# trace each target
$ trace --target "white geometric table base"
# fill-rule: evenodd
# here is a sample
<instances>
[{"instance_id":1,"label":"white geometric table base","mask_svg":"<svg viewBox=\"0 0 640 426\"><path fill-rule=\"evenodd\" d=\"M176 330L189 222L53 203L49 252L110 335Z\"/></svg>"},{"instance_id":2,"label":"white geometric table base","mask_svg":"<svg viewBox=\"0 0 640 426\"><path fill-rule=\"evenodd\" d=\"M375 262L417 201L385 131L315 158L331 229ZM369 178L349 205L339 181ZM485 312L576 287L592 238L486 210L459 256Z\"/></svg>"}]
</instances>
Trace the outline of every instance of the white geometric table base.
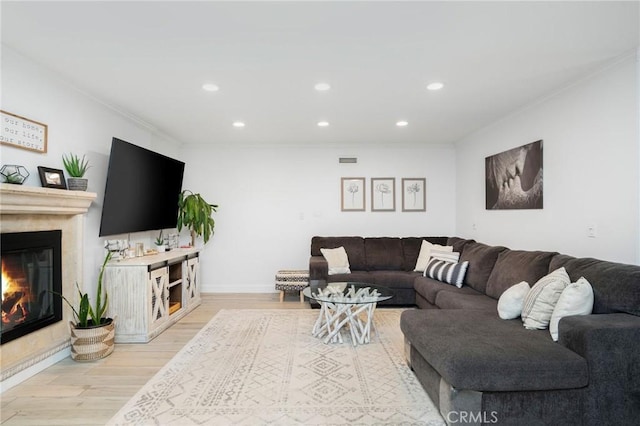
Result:
<instances>
[{"instance_id":1,"label":"white geometric table base","mask_svg":"<svg viewBox=\"0 0 640 426\"><path fill-rule=\"evenodd\" d=\"M370 342L370 338L371 326L374 313L376 307L376 303L355 304L320 302L321 307L320 312L312 330L312 336L320 338L324 338L324 343L343 343L343 339L340 331L348 324L350 331L353 345L366 344ZM365 322L361 317L365 316Z\"/></svg>"}]
</instances>

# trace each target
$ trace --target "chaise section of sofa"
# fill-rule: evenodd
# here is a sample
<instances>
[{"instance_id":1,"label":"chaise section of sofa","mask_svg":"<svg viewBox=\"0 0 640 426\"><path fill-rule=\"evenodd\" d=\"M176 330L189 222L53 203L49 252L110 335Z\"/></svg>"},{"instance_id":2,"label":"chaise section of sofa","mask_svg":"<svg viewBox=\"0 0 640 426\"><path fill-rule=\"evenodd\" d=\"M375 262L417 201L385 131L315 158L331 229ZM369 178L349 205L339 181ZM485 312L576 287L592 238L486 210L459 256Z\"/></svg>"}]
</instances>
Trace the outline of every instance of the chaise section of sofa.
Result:
<instances>
[{"instance_id":1,"label":"chaise section of sofa","mask_svg":"<svg viewBox=\"0 0 640 426\"><path fill-rule=\"evenodd\" d=\"M407 343L407 357L416 375L449 423L455 423L455 413L475 413L478 424L562 424L566 425L637 424L640 410L640 266L626 265L594 259L580 259L552 252L521 251L489 246L469 240L449 239L462 251L461 258L471 262L464 286L460 289L423 277L418 278L415 283L418 305L429 309L404 311L400 323ZM523 327L521 319L503 320L497 316L496 302L507 288L523 280L533 285L539 278L563 266L573 282L584 276L591 284L594 294L593 314L565 317L559 321L559 342L552 341L548 330L528 330Z\"/></svg>"}]
</instances>

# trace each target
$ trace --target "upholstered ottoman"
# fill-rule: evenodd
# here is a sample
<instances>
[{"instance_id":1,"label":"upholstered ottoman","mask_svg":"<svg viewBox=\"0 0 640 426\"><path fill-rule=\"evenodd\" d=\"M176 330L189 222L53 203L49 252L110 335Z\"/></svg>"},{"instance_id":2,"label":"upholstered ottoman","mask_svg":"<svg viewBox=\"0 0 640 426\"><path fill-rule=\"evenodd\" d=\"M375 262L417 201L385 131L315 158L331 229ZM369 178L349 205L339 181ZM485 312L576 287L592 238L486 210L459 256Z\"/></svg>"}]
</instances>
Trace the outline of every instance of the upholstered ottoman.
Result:
<instances>
[{"instance_id":1,"label":"upholstered ottoman","mask_svg":"<svg viewBox=\"0 0 640 426\"><path fill-rule=\"evenodd\" d=\"M280 291L280 303L284 300L285 291L298 291L300 295L300 301L304 303L304 297L302 293L303 289L308 286L309 280L309 274L308 270L280 270L276 273L275 280L275 289Z\"/></svg>"}]
</instances>

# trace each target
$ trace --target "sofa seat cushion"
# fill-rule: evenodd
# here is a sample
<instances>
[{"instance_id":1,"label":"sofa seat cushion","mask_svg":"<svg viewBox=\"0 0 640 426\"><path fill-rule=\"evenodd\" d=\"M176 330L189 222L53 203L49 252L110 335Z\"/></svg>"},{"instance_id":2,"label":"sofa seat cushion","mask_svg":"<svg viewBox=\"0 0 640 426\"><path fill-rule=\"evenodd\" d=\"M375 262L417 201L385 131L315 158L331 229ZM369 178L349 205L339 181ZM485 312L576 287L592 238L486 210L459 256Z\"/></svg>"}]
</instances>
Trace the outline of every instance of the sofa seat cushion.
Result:
<instances>
[{"instance_id":1,"label":"sofa seat cushion","mask_svg":"<svg viewBox=\"0 0 640 426\"><path fill-rule=\"evenodd\" d=\"M520 320L502 320L493 312L466 310L462 316L459 310L407 310L401 314L401 330L412 345L431 366L449 383L457 389L484 391L529 391L579 388L588 385L588 368L586 360L574 352L554 342L546 330L528 330L522 327Z\"/></svg>"},{"instance_id":2,"label":"sofa seat cushion","mask_svg":"<svg viewBox=\"0 0 640 426\"><path fill-rule=\"evenodd\" d=\"M497 305L498 301L485 295L479 294L473 294L469 292L465 294L460 294L455 292L441 291L436 296L435 305L442 309L454 309L477 310L489 311L495 313L497 310Z\"/></svg>"},{"instance_id":3,"label":"sofa seat cushion","mask_svg":"<svg viewBox=\"0 0 640 426\"><path fill-rule=\"evenodd\" d=\"M414 280L422 275L418 272L392 271L371 271L369 274L373 284L379 285L393 289L404 288L413 290L414 286Z\"/></svg>"},{"instance_id":4,"label":"sofa seat cushion","mask_svg":"<svg viewBox=\"0 0 640 426\"><path fill-rule=\"evenodd\" d=\"M327 282L357 282L372 283L373 285L373 280L370 273L368 271L364 271L352 270L352 272L347 274L336 274L327 276Z\"/></svg>"},{"instance_id":5,"label":"sofa seat cushion","mask_svg":"<svg viewBox=\"0 0 640 426\"><path fill-rule=\"evenodd\" d=\"M458 288L449 284L427 277L419 276L414 280L414 288L417 294L419 294L429 302L434 305L436 304L436 299L438 292L447 291L457 294L482 295L483 294L469 287Z\"/></svg>"}]
</instances>

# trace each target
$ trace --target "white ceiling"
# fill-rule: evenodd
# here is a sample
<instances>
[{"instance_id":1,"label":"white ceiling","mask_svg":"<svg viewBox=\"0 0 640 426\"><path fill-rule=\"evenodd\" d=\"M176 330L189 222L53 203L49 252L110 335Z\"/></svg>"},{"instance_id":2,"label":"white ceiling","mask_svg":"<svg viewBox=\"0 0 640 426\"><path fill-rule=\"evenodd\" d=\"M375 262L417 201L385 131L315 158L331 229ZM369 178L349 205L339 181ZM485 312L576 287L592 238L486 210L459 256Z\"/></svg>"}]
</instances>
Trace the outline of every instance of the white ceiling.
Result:
<instances>
[{"instance_id":1,"label":"white ceiling","mask_svg":"<svg viewBox=\"0 0 640 426\"><path fill-rule=\"evenodd\" d=\"M556 91L639 46L639 2L175 2L1 2L2 43L59 73L77 87L137 117L183 143L220 144L400 144L449 144L544 96ZM437 92L426 91L426 85L433 81L444 81L445 88ZM324 80L333 86L329 92L315 92L313 85ZM213 94L202 91L201 84L215 82L221 89ZM233 120L244 120L246 127L239 129L232 127ZM320 128L315 124L322 119L330 122L330 127ZM394 124L402 118L410 123L402 129Z\"/></svg>"}]
</instances>

